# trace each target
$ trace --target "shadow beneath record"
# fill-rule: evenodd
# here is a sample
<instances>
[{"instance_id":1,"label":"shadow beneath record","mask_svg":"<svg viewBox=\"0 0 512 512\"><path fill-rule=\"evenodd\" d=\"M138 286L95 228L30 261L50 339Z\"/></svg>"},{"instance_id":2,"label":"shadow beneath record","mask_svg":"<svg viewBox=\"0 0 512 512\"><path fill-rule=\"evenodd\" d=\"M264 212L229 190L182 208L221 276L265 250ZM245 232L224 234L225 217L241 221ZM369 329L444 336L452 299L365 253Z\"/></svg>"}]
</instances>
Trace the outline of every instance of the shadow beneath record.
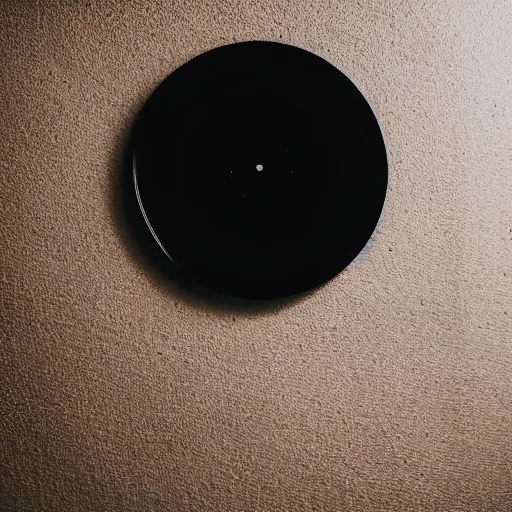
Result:
<instances>
[{"instance_id":1,"label":"shadow beneath record","mask_svg":"<svg viewBox=\"0 0 512 512\"><path fill-rule=\"evenodd\" d=\"M193 306L219 312L241 312L259 315L276 312L291 306L313 294L315 290L310 291L288 298L269 300L255 300L233 297L218 293L205 288L179 273L153 237L144 219L137 200L134 187L132 163L132 125L127 128L116 150L112 164L111 185L111 213L119 235L126 249L134 260L161 286L173 296Z\"/></svg>"}]
</instances>

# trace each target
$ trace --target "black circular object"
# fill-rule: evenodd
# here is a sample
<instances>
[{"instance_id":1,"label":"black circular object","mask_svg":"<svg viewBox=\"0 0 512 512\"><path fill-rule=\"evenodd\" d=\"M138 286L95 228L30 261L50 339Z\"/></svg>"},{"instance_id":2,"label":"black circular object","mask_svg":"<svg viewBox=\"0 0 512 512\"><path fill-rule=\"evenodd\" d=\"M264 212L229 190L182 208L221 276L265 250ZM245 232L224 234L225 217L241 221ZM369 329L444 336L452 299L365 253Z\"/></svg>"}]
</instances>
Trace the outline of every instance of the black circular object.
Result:
<instances>
[{"instance_id":1,"label":"black circular object","mask_svg":"<svg viewBox=\"0 0 512 512\"><path fill-rule=\"evenodd\" d=\"M215 48L184 64L165 79L147 101L134 128L132 149L133 175L138 202L150 231L177 270L207 288L230 295L248 298L271 299L299 293L323 283L343 270L367 243L380 217L387 189L387 164L385 147L377 121L364 97L347 77L327 61L302 49L280 43L253 41Z\"/></svg>"}]
</instances>

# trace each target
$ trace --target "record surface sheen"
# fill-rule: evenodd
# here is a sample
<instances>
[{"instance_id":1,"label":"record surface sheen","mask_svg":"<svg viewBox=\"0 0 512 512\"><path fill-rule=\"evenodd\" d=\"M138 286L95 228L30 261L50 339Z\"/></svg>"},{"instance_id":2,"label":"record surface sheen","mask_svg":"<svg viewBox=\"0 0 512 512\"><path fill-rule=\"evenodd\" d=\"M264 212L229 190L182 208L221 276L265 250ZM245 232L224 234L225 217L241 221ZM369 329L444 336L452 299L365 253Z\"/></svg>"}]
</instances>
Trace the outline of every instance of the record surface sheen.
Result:
<instances>
[{"instance_id":1,"label":"record surface sheen","mask_svg":"<svg viewBox=\"0 0 512 512\"><path fill-rule=\"evenodd\" d=\"M144 106L134 128L131 147L135 193L149 230L178 271L206 288L230 295L249 298L268 299L292 295L312 288L328 280L344 269L363 248L372 234L382 211L387 185L387 166L385 146L377 121L364 97L345 75L325 60L304 50L284 44L254 41L225 46L204 53L180 67L161 83Z\"/></svg>"}]
</instances>

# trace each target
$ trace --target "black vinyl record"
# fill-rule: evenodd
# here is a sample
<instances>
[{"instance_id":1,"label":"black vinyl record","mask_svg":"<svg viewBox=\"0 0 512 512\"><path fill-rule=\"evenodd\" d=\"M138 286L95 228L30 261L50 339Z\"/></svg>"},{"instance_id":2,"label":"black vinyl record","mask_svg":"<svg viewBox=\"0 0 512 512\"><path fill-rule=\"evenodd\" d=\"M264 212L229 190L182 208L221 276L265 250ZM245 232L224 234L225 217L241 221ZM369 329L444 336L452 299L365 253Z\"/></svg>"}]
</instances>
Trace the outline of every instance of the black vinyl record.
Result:
<instances>
[{"instance_id":1,"label":"black vinyl record","mask_svg":"<svg viewBox=\"0 0 512 512\"><path fill-rule=\"evenodd\" d=\"M148 228L177 271L205 287L229 295L248 298L269 299L287 296L310 289L330 279L344 269L363 248L374 231L382 210L387 188L387 163L384 142L376 119L364 97L345 75L325 60L304 50L280 43L253 41L220 47L199 55L170 74L151 95L141 112L134 129L131 147L135 193Z\"/></svg>"}]
</instances>

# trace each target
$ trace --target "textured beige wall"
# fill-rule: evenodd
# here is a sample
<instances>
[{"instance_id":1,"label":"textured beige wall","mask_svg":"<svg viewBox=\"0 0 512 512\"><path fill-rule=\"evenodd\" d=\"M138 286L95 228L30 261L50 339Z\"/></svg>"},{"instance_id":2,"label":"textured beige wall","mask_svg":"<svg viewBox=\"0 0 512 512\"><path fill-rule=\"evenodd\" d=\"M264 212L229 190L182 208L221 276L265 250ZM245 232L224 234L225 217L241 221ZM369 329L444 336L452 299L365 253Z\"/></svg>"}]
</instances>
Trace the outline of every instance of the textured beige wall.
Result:
<instances>
[{"instance_id":1,"label":"textured beige wall","mask_svg":"<svg viewBox=\"0 0 512 512\"><path fill-rule=\"evenodd\" d=\"M488 1L240 1L164 2L2 0L0 4L0 380L0 511L271 511L292 510L373 511L512 511L512 5L509 0ZM379 120L388 147L390 186L383 217L370 244L345 273L304 299L267 308L246 308L203 301L169 283L133 245L119 214L119 154L135 114L147 95L169 72L195 55L219 44L250 39L282 40L315 52L343 70L367 97Z\"/></svg>"}]
</instances>

